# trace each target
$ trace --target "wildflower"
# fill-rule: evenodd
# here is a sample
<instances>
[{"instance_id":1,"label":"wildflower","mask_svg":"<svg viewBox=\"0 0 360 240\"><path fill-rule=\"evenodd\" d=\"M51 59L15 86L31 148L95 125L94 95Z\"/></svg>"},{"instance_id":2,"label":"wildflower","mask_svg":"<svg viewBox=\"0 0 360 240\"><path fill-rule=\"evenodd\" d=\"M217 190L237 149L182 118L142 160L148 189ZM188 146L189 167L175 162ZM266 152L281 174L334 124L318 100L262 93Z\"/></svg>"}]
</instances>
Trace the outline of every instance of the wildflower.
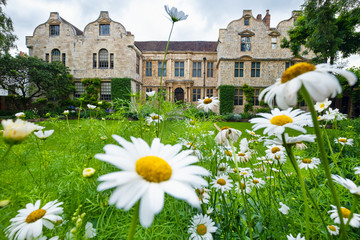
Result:
<instances>
[{"instance_id":1,"label":"wildflower","mask_svg":"<svg viewBox=\"0 0 360 240\"><path fill-rule=\"evenodd\" d=\"M164 6L167 13L170 17L170 20L174 23L182 20L186 20L188 16L189 15L184 15L186 14L182 11L178 11L177 8L173 7L171 9L166 5Z\"/></svg>"},{"instance_id":2,"label":"wildflower","mask_svg":"<svg viewBox=\"0 0 360 240\"><path fill-rule=\"evenodd\" d=\"M102 105L103 103L104 102L100 101L99 100L98 105Z\"/></svg>"},{"instance_id":3,"label":"wildflower","mask_svg":"<svg viewBox=\"0 0 360 240\"><path fill-rule=\"evenodd\" d=\"M307 148L307 147L305 143L301 142L296 142L295 145L296 148L300 150L308 149Z\"/></svg>"},{"instance_id":4,"label":"wildflower","mask_svg":"<svg viewBox=\"0 0 360 240\"><path fill-rule=\"evenodd\" d=\"M202 100L203 99L198 99L198 104L197 108L203 109L206 112L210 111L209 110L213 111L214 108L219 105L219 99L218 101L217 97L209 97L211 98L206 98Z\"/></svg>"},{"instance_id":5,"label":"wildflower","mask_svg":"<svg viewBox=\"0 0 360 240\"><path fill-rule=\"evenodd\" d=\"M307 131L302 127L305 125L312 125L310 113L306 113L299 109L294 110L291 108L282 111L276 108L269 113L262 113L256 114L263 117L261 118L255 118L248 120L252 123L254 123L253 130L255 131L262 128L265 128L264 133L269 135L276 134L282 134L285 130L285 128L291 128L305 133Z\"/></svg>"},{"instance_id":6,"label":"wildflower","mask_svg":"<svg viewBox=\"0 0 360 240\"><path fill-rule=\"evenodd\" d=\"M191 221L191 225L188 226L188 233L191 234L189 239L192 240L198 240L202 239L211 240L213 239L211 233L216 232L217 228L211 218L207 215L198 214L194 216L193 217Z\"/></svg>"},{"instance_id":7,"label":"wildflower","mask_svg":"<svg viewBox=\"0 0 360 240\"><path fill-rule=\"evenodd\" d=\"M335 223L340 224L340 218L338 214L337 207L333 205L331 205L333 209L334 210L329 210L328 213L330 213L330 218L332 218L333 219ZM360 214L353 213L353 215L350 221L349 225L355 228L356 228L360 227ZM350 220L349 219L351 212L350 210L344 207L341 207L342 217L343 215L344 224L348 224L346 223Z\"/></svg>"},{"instance_id":8,"label":"wildflower","mask_svg":"<svg viewBox=\"0 0 360 240\"><path fill-rule=\"evenodd\" d=\"M329 101L327 97L325 100L320 102L316 102L316 104L314 106L315 110L320 113L330 106L332 102L333 101Z\"/></svg>"},{"instance_id":9,"label":"wildflower","mask_svg":"<svg viewBox=\"0 0 360 240\"><path fill-rule=\"evenodd\" d=\"M15 117L20 118L24 118L25 117L25 113L23 112L18 112L20 113L16 113L15 116Z\"/></svg>"},{"instance_id":10,"label":"wildflower","mask_svg":"<svg viewBox=\"0 0 360 240\"><path fill-rule=\"evenodd\" d=\"M69 115L69 110L64 110L63 114L65 115Z\"/></svg>"},{"instance_id":11,"label":"wildflower","mask_svg":"<svg viewBox=\"0 0 360 240\"><path fill-rule=\"evenodd\" d=\"M250 151L244 152L240 151L242 152L238 152L235 156L236 161L245 162L249 161L250 158L251 160L251 153Z\"/></svg>"},{"instance_id":12,"label":"wildflower","mask_svg":"<svg viewBox=\"0 0 360 240\"><path fill-rule=\"evenodd\" d=\"M145 120L149 125L153 123L160 123L162 120L163 122L163 120L162 116L159 115L155 113L151 113L148 117L145 118Z\"/></svg>"},{"instance_id":13,"label":"wildflower","mask_svg":"<svg viewBox=\"0 0 360 240\"><path fill-rule=\"evenodd\" d=\"M207 215L209 215L213 213L214 209L215 208L209 207L208 208L206 212Z\"/></svg>"},{"instance_id":14,"label":"wildflower","mask_svg":"<svg viewBox=\"0 0 360 240\"><path fill-rule=\"evenodd\" d=\"M245 131L249 134L254 137L258 137L261 136L257 134L253 131L246 129Z\"/></svg>"},{"instance_id":15,"label":"wildflower","mask_svg":"<svg viewBox=\"0 0 360 240\"><path fill-rule=\"evenodd\" d=\"M240 144L240 151L242 152L246 152L250 150L249 148L249 144L246 138L242 138L244 139L241 139Z\"/></svg>"},{"instance_id":16,"label":"wildflower","mask_svg":"<svg viewBox=\"0 0 360 240\"><path fill-rule=\"evenodd\" d=\"M243 176L245 178L252 178L253 176L252 170L249 168L239 168L239 172L240 176Z\"/></svg>"},{"instance_id":17,"label":"wildflower","mask_svg":"<svg viewBox=\"0 0 360 240\"><path fill-rule=\"evenodd\" d=\"M287 236L287 240L305 240L305 237L301 237L301 236L300 232L296 237L292 236L292 234L288 235Z\"/></svg>"},{"instance_id":18,"label":"wildflower","mask_svg":"<svg viewBox=\"0 0 360 240\"><path fill-rule=\"evenodd\" d=\"M93 176L95 174L96 170L93 168L85 168L83 171L83 177L87 178Z\"/></svg>"},{"instance_id":19,"label":"wildflower","mask_svg":"<svg viewBox=\"0 0 360 240\"><path fill-rule=\"evenodd\" d=\"M255 187L259 189L260 188L261 188L265 185L265 181L260 178L255 178L255 177L250 181L250 185Z\"/></svg>"},{"instance_id":20,"label":"wildflower","mask_svg":"<svg viewBox=\"0 0 360 240\"><path fill-rule=\"evenodd\" d=\"M4 200L0 201L0 208L7 206L10 202L10 200Z\"/></svg>"},{"instance_id":21,"label":"wildflower","mask_svg":"<svg viewBox=\"0 0 360 240\"><path fill-rule=\"evenodd\" d=\"M252 189L251 191L251 185L247 180L246 183L243 179L241 182L241 188L239 188L239 182L236 182L235 187L236 191L239 192L243 191L247 194L251 193Z\"/></svg>"},{"instance_id":22,"label":"wildflower","mask_svg":"<svg viewBox=\"0 0 360 240\"><path fill-rule=\"evenodd\" d=\"M282 214L287 215L290 209L289 207L281 202L278 203L282 206L278 209Z\"/></svg>"},{"instance_id":23,"label":"wildflower","mask_svg":"<svg viewBox=\"0 0 360 240\"><path fill-rule=\"evenodd\" d=\"M43 132L42 130L38 131L33 133L40 139L44 140L46 139L53 134L54 130L47 130Z\"/></svg>"},{"instance_id":24,"label":"wildflower","mask_svg":"<svg viewBox=\"0 0 360 240\"><path fill-rule=\"evenodd\" d=\"M343 114L338 111L340 110L336 108L336 109L329 108L325 113L323 116L323 118L327 121L339 121L343 120L347 118L346 115L347 114Z\"/></svg>"},{"instance_id":25,"label":"wildflower","mask_svg":"<svg viewBox=\"0 0 360 240\"><path fill-rule=\"evenodd\" d=\"M212 182L212 186L218 191L224 192L230 190L233 186L232 182L233 182L230 178L229 180L229 176L223 174L219 176L216 176L214 180Z\"/></svg>"},{"instance_id":26,"label":"wildflower","mask_svg":"<svg viewBox=\"0 0 360 240\"><path fill-rule=\"evenodd\" d=\"M152 92L146 92L146 95L149 97L153 97L154 96L156 92L154 91L150 91Z\"/></svg>"},{"instance_id":27,"label":"wildflower","mask_svg":"<svg viewBox=\"0 0 360 240\"><path fill-rule=\"evenodd\" d=\"M29 122L24 121L20 119L16 119L14 123L11 119L7 119L9 120L2 120L2 124L4 128L3 136L6 143L11 144L18 144L22 142L24 140L34 131L43 129L43 127L37 125Z\"/></svg>"},{"instance_id":28,"label":"wildflower","mask_svg":"<svg viewBox=\"0 0 360 240\"><path fill-rule=\"evenodd\" d=\"M10 222L12 222L10 226L6 228L6 234L9 239L16 239L20 240L29 239L33 239L39 237L42 233L43 226L51 230L54 226L54 222L58 221L63 219L58 215L63 213L63 207L58 207L64 203L56 201L58 200L49 202L41 208L40 207L41 200L38 200L34 205L30 203L26 205L26 208L19 210L15 218L11 218Z\"/></svg>"},{"instance_id":29,"label":"wildflower","mask_svg":"<svg viewBox=\"0 0 360 240\"><path fill-rule=\"evenodd\" d=\"M348 81L351 86L357 81L357 77L351 72L339 69L329 64L319 64L315 66L306 62L302 62L294 65L287 69L283 74L281 78L276 80L276 83L262 91L259 96L259 101L265 96L264 100L272 109L272 103L275 97L278 106L283 109L286 109L297 104L297 93L303 85L309 93L312 99L318 102L324 101L328 97L334 97L342 91L341 87L338 80L331 72L344 76Z\"/></svg>"},{"instance_id":30,"label":"wildflower","mask_svg":"<svg viewBox=\"0 0 360 240\"><path fill-rule=\"evenodd\" d=\"M355 170L355 174L360 175L360 165L359 167L355 167L354 170Z\"/></svg>"},{"instance_id":31,"label":"wildflower","mask_svg":"<svg viewBox=\"0 0 360 240\"><path fill-rule=\"evenodd\" d=\"M230 168L228 164L226 163L220 163L217 169L217 174L219 175L227 173L227 172L229 169Z\"/></svg>"},{"instance_id":32,"label":"wildflower","mask_svg":"<svg viewBox=\"0 0 360 240\"><path fill-rule=\"evenodd\" d=\"M167 193L176 198L184 200L194 207L200 207L199 201L193 187L207 186L207 182L200 176L205 176L210 173L202 167L190 165L199 161L196 157L191 155L193 150L180 151L182 147L179 143L173 146L160 143L160 139L155 137L150 147L143 139L131 137L132 142L129 142L117 135L112 136L121 146L110 144L104 147L105 154L96 154L95 158L109 163L122 170L104 175L98 179L103 182L98 186L98 191L116 188L109 200L109 204L128 211L137 201L140 201L140 206L139 213L142 226L147 227L151 225L155 214L158 214L162 209L164 205L164 193Z\"/></svg>"},{"instance_id":33,"label":"wildflower","mask_svg":"<svg viewBox=\"0 0 360 240\"><path fill-rule=\"evenodd\" d=\"M87 107L90 109L95 109L97 107L95 105L87 104Z\"/></svg>"},{"instance_id":34,"label":"wildflower","mask_svg":"<svg viewBox=\"0 0 360 240\"><path fill-rule=\"evenodd\" d=\"M199 199L200 203L204 203L207 204L209 202L210 196L208 193L210 192L210 190L206 188L201 188L199 189L195 189L195 191Z\"/></svg>"},{"instance_id":35,"label":"wildflower","mask_svg":"<svg viewBox=\"0 0 360 240\"><path fill-rule=\"evenodd\" d=\"M90 239L95 237L96 235L96 230L97 229L93 228L93 224L91 222L87 222L85 226L85 231L84 238L86 239Z\"/></svg>"},{"instance_id":36,"label":"wildflower","mask_svg":"<svg viewBox=\"0 0 360 240\"><path fill-rule=\"evenodd\" d=\"M221 144L227 146L229 146L230 145L229 140L230 140L233 142L237 142L238 139L241 135L241 131L238 130L233 128L227 127L222 127L221 129L215 125L218 129L219 131L220 132L216 135L215 140L217 144Z\"/></svg>"},{"instance_id":37,"label":"wildflower","mask_svg":"<svg viewBox=\"0 0 360 240\"><path fill-rule=\"evenodd\" d=\"M305 170L317 168L317 167L320 163L320 160L321 159L313 157L315 158L305 158L301 160L298 160L299 168L301 169L305 168Z\"/></svg>"},{"instance_id":38,"label":"wildflower","mask_svg":"<svg viewBox=\"0 0 360 240\"><path fill-rule=\"evenodd\" d=\"M336 183L337 183L343 186L349 190L350 192L351 193L360 196L360 186L357 186L354 182L349 179L345 179L338 175L331 174L332 178Z\"/></svg>"},{"instance_id":39,"label":"wildflower","mask_svg":"<svg viewBox=\"0 0 360 240\"><path fill-rule=\"evenodd\" d=\"M290 145L296 144L296 143L305 141L308 142L314 142L316 137L315 135L308 134L304 135L300 135L293 137L289 137L289 136L286 132L284 136L285 138L285 142ZM269 145L273 144L282 145L283 143L282 136L279 134L277 134L275 139L267 139L264 143L265 145Z\"/></svg>"},{"instance_id":40,"label":"wildflower","mask_svg":"<svg viewBox=\"0 0 360 240\"><path fill-rule=\"evenodd\" d=\"M103 121L107 120L105 118L101 118L102 122Z\"/></svg>"},{"instance_id":41,"label":"wildflower","mask_svg":"<svg viewBox=\"0 0 360 240\"><path fill-rule=\"evenodd\" d=\"M101 136L100 139L102 140L106 140L108 138L105 136Z\"/></svg>"},{"instance_id":42,"label":"wildflower","mask_svg":"<svg viewBox=\"0 0 360 240\"><path fill-rule=\"evenodd\" d=\"M328 225L327 228L330 234L333 235L339 235L339 227L334 225Z\"/></svg>"},{"instance_id":43,"label":"wildflower","mask_svg":"<svg viewBox=\"0 0 360 240\"><path fill-rule=\"evenodd\" d=\"M269 149L265 150L266 156L269 159L275 160L280 162L283 163L286 161L286 156L285 149L282 145L278 145L274 144L266 147ZM285 161L284 159L285 157Z\"/></svg>"},{"instance_id":44,"label":"wildflower","mask_svg":"<svg viewBox=\"0 0 360 240\"><path fill-rule=\"evenodd\" d=\"M348 145L352 146L353 144L353 139L349 139L344 137L340 137L336 139L334 139L334 142L342 145Z\"/></svg>"}]
</instances>

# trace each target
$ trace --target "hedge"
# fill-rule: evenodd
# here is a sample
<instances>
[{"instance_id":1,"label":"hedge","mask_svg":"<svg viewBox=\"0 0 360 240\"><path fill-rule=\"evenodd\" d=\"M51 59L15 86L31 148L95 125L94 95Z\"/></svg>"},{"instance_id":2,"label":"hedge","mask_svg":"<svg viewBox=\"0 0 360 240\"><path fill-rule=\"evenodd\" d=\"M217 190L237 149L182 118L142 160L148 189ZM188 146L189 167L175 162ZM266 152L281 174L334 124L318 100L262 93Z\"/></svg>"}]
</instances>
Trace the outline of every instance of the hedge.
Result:
<instances>
[{"instance_id":1,"label":"hedge","mask_svg":"<svg viewBox=\"0 0 360 240\"><path fill-rule=\"evenodd\" d=\"M234 101L235 87L231 85L220 85L219 89L220 91L219 95L220 105L220 114L223 115L230 113L232 113L234 109Z\"/></svg>"},{"instance_id":2,"label":"hedge","mask_svg":"<svg viewBox=\"0 0 360 240\"><path fill-rule=\"evenodd\" d=\"M111 81L111 95L113 100L118 98L121 99L129 101L131 101L131 79L129 78L112 78Z\"/></svg>"}]
</instances>

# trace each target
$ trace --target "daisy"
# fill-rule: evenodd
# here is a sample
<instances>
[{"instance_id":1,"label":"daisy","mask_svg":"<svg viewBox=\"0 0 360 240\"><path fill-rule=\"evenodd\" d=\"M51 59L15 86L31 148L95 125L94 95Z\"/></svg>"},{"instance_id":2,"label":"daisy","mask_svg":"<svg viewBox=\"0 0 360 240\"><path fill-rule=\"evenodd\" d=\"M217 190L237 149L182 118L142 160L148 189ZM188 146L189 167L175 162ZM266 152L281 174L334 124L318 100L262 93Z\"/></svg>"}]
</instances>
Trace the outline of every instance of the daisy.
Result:
<instances>
[{"instance_id":1,"label":"daisy","mask_svg":"<svg viewBox=\"0 0 360 240\"><path fill-rule=\"evenodd\" d=\"M322 64L314 65L304 62L293 65L283 73L281 79L276 79L276 83L262 91L259 96L259 100L261 101L263 97L265 102L272 108L272 104L275 97L278 106L282 109L286 109L297 104L298 96L297 94L301 87L304 86L313 100L320 102L324 101L327 97L333 98L342 91L341 86L337 78L332 74L330 72L344 76L348 81L351 86L355 84L357 80L356 75L351 72L336 68L337 67L327 64Z\"/></svg>"},{"instance_id":2,"label":"daisy","mask_svg":"<svg viewBox=\"0 0 360 240\"><path fill-rule=\"evenodd\" d=\"M205 239L208 240L212 240L213 238L211 234L212 233L216 232L217 228L211 218L207 215L198 214L194 216L193 217L191 221L191 225L188 226L188 233L191 234L189 239L192 240L201 240Z\"/></svg>"},{"instance_id":3,"label":"daisy","mask_svg":"<svg viewBox=\"0 0 360 240\"><path fill-rule=\"evenodd\" d=\"M295 147L300 150L303 150L308 148L305 143L301 142L296 142Z\"/></svg>"},{"instance_id":4,"label":"daisy","mask_svg":"<svg viewBox=\"0 0 360 240\"><path fill-rule=\"evenodd\" d=\"M305 240L305 237L301 237L301 236L300 232L296 237L292 236L292 234L288 235L287 236L287 240Z\"/></svg>"},{"instance_id":5,"label":"daisy","mask_svg":"<svg viewBox=\"0 0 360 240\"><path fill-rule=\"evenodd\" d=\"M360 175L360 165L359 167L355 167L354 170L355 170L355 174Z\"/></svg>"},{"instance_id":6,"label":"daisy","mask_svg":"<svg viewBox=\"0 0 360 240\"><path fill-rule=\"evenodd\" d=\"M332 174L331 176L334 181L339 184L343 186L349 190L350 192L351 193L360 196L360 186L357 186L354 182L349 179L345 179L338 175L336 175Z\"/></svg>"},{"instance_id":7,"label":"daisy","mask_svg":"<svg viewBox=\"0 0 360 240\"><path fill-rule=\"evenodd\" d=\"M360 227L360 214L355 213L354 212L349 224L349 225L355 228L356 228ZM334 210L329 210L328 213L330 213L330 218L332 218L333 219L335 223L340 224L340 218L338 214L337 207L333 205L331 205L333 209ZM343 215L344 224L347 224L351 211L348 209L344 207L341 207L342 217Z\"/></svg>"},{"instance_id":8,"label":"daisy","mask_svg":"<svg viewBox=\"0 0 360 240\"><path fill-rule=\"evenodd\" d=\"M315 110L320 113L330 106L332 102L333 101L329 101L327 97L325 100L320 102L316 102L316 104L314 106Z\"/></svg>"},{"instance_id":9,"label":"daisy","mask_svg":"<svg viewBox=\"0 0 360 240\"><path fill-rule=\"evenodd\" d=\"M213 111L213 109L219 105L219 99L218 101L217 97L210 97L212 98L198 99L198 104L197 108L203 109L206 112L210 111L209 110Z\"/></svg>"},{"instance_id":10,"label":"daisy","mask_svg":"<svg viewBox=\"0 0 360 240\"><path fill-rule=\"evenodd\" d=\"M248 121L254 124L253 129L255 131L262 128L266 128L263 133L268 135L277 134L282 134L285 130L285 128L289 128L306 133L306 130L302 127L306 125L312 126L312 123L310 113L306 113L298 108L294 110L291 108L282 111L276 108L269 113L262 113L256 114L263 117L261 118L253 118Z\"/></svg>"},{"instance_id":11,"label":"daisy","mask_svg":"<svg viewBox=\"0 0 360 240\"><path fill-rule=\"evenodd\" d=\"M11 144L18 144L22 142L24 140L34 131L38 130L42 130L44 127L39 126L35 124L19 119L16 119L14 123L11 119L7 119L9 120L2 120L2 124L4 129L3 134L4 139L6 143Z\"/></svg>"},{"instance_id":12,"label":"daisy","mask_svg":"<svg viewBox=\"0 0 360 240\"><path fill-rule=\"evenodd\" d=\"M230 178L229 180L229 176L223 174L219 176L214 177L216 178L211 181L212 187L214 187L216 191L220 191L224 193L226 191L230 190L233 186L232 182L233 182Z\"/></svg>"},{"instance_id":13,"label":"daisy","mask_svg":"<svg viewBox=\"0 0 360 240\"><path fill-rule=\"evenodd\" d=\"M353 139L349 139L344 137L340 137L336 139L334 139L334 142L342 145L348 145L352 146L353 144Z\"/></svg>"},{"instance_id":14,"label":"daisy","mask_svg":"<svg viewBox=\"0 0 360 240\"><path fill-rule=\"evenodd\" d=\"M54 130L48 130L43 132L42 130L38 131L33 133L40 139L44 140L46 139L53 134Z\"/></svg>"},{"instance_id":15,"label":"daisy","mask_svg":"<svg viewBox=\"0 0 360 240\"><path fill-rule=\"evenodd\" d=\"M239 172L240 176L243 176L245 178L252 178L253 176L252 170L249 168L239 168Z\"/></svg>"},{"instance_id":16,"label":"daisy","mask_svg":"<svg viewBox=\"0 0 360 240\"><path fill-rule=\"evenodd\" d=\"M86 239L90 239L95 237L96 235L96 230L97 229L93 228L93 224L91 222L87 222L85 226L85 231L84 238Z\"/></svg>"},{"instance_id":17,"label":"daisy","mask_svg":"<svg viewBox=\"0 0 360 240\"><path fill-rule=\"evenodd\" d=\"M150 113L152 114L148 114L150 115L146 117L145 120L147 123L149 125L153 123L160 123L162 120L163 122L163 120L162 116L159 115L155 113Z\"/></svg>"},{"instance_id":18,"label":"daisy","mask_svg":"<svg viewBox=\"0 0 360 240\"><path fill-rule=\"evenodd\" d=\"M281 202L278 203L282 206L278 209L282 214L287 215L290 209L289 207Z\"/></svg>"},{"instance_id":19,"label":"daisy","mask_svg":"<svg viewBox=\"0 0 360 240\"><path fill-rule=\"evenodd\" d=\"M95 105L87 104L87 107L90 109L95 109L97 107Z\"/></svg>"},{"instance_id":20,"label":"daisy","mask_svg":"<svg viewBox=\"0 0 360 240\"><path fill-rule=\"evenodd\" d=\"M226 146L230 146L230 144L229 140L231 140L233 143L236 142L241 135L242 134L239 130L225 126L226 127L219 128L215 123L215 126L219 131L215 138L216 143L219 144Z\"/></svg>"},{"instance_id":21,"label":"daisy","mask_svg":"<svg viewBox=\"0 0 360 240\"><path fill-rule=\"evenodd\" d=\"M333 120L339 121L343 120L347 118L346 115L347 114L343 114L338 111L340 110L336 108L336 109L329 108L325 113L323 116L323 118L327 121L335 121Z\"/></svg>"},{"instance_id":22,"label":"daisy","mask_svg":"<svg viewBox=\"0 0 360 240\"><path fill-rule=\"evenodd\" d=\"M241 138L240 145L240 151L242 152L246 152L250 150L249 147L249 143L247 139L248 138L243 138L242 140Z\"/></svg>"},{"instance_id":23,"label":"daisy","mask_svg":"<svg viewBox=\"0 0 360 240\"><path fill-rule=\"evenodd\" d=\"M192 155L192 150L181 151L182 146L179 143L173 146L160 143L160 139L155 137L150 147L143 139L131 137L132 142L128 142L123 138L114 134L113 137L121 146L109 144L104 147L105 154L96 154L95 158L109 163L122 170L101 176L98 180L102 182L98 187L98 191L103 191L108 189L115 188L114 192L109 199L109 204L128 211L136 202L140 201L140 207L139 212L141 225L148 228L153 221L154 215L159 213L162 209L164 205L164 193L167 193L176 198L184 200L194 207L201 207L193 187L208 186L207 182L200 176L206 176L210 173L201 166L190 165L199 161L196 157Z\"/></svg>"},{"instance_id":24,"label":"daisy","mask_svg":"<svg viewBox=\"0 0 360 240\"><path fill-rule=\"evenodd\" d=\"M236 154L238 155L235 155L235 158L237 162L245 162L249 161L250 158L251 160L251 153L250 151L244 152L241 151Z\"/></svg>"},{"instance_id":25,"label":"daisy","mask_svg":"<svg viewBox=\"0 0 360 240\"><path fill-rule=\"evenodd\" d=\"M188 15L184 15L186 14L182 11L178 11L177 8L173 7L170 9L166 4L165 7L164 5L165 9L165 10L170 17L170 20L174 23L178 21L185 20L187 19Z\"/></svg>"},{"instance_id":26,"label":"daisy","mask_svg":"<svg viewBox=\"0 0 360 240\"><path fill-rule=\"evenodd\" d=\"M204 203L206 204L208 203L210 199L210 195L208 194L210 191L210 190L206 188L203 188L199 189L195 189L195 191L199 199L200 203Z\"/></svg>"},{"instance_id":27,"label":"daisy","mask_svg":"<svg viewBox=\"0 0 360 240\"><path fill-rule=\"evenodd\" d=\"M339 235L339 227L334 225L328 225L327 228L330 234L333 235Z\"/></svg>"},{"instance_id":28,"label":"daisy","mask_svg":"<svg viewBox=\"0 0 360 240\"><path fill-rule=\"evenodd\" d=\"M305 158L301 160L298 160L299 168L301 169L305 168L305 170L317 168L317 167L320 163L320 160L321 159L313 157L315 158Z\"/></svg>"},{"instance_id":29,"label":"daisy","mask_svg":"<svg viewBox=\"0 0 360 240\"><path fill-rule=\"evenodd\" d=\"M296 143L305 141L306 142L314 142L316 137L316 135L307 134L303 135L299 135L294 137L289 137L289 136L286 132L284 136L285 138L285 142L290 145L296 144ZM276 144L277 145L282 145L283 143L282 136L279 134L277 134L275 139L268 139L263 143L266 145Z\"/></svg>"},{"instance_id":30,"label":"daisy","mask_svg":"<svg viewBox=\"0 0 360 240\"><path fill-rule=\"evenodd\" d=\"M225 174L227 173L230 167L227 163L220 163L217 169L217 173L218 175Z\"/></svg>"},{"instance_id":31,"label":"daisy","mask_svg":"<svg viewBox=\"0 0 360 240\"><path fill-rule=\"evenodd\" d=\"M69 110L64 110L63 114L65 115L69 115Z\"/></svg>"},{"instance_id":32,"label":"daisy","mask_svg":"<svg viewBox=\"0 0 360 240\"><path fill-rule=\"evenodd\" d=\"M252 189L251 188L251 183L247 181L246 182L242 180L241 183L241 190L239 187L239 182L236 182L235 186L235 190L238 192L244 191L247 194L251 193Z\"/></svg>"},{"instance_id":33,"label":"daisy","mask_svg":"<svg viewBox=\"0 0 360 240\"><path fill-rule=\"evenodd\" d=\"M286 155L285 151L285 147L281 146L283 145L278 145L275 144L271 145L265 146L269 149L265 150L266 156L269 159L277 160Z\"/></svg>"},{"instance_id":34,"label":"daisy","mask_svg":"<svg viewBox=\"0 0 360 240\"><path fill-rule=\"evenodd\" d=\"M154 96L156 92L154 91L150 91L152 92L146 92L146 95L149 97L153 97Z\"/></svg>"},{"instance_id":35,"label":"daisy","mask_svg":"<svg viewBox=\"0 0 360 240\"><path fill-rule=\"evenodd\" d=\"M261 188L265 185L265 181L260 178L255 178L254 176L250 182L251 186L253 186L259 189L260 188Z\"/></svg>"},{"instance_id":36,"label":"daisy","mask_svg":"<svg viewBox=\"0 0 360 240\"><path fill-rule=\"evenodd\" d=\"M253 131L246 129L245 131L249 134L254 137L259 137L261 136L257 134Z\"/></svg>"},{"instance_id":37,"label":"daisy","mask_svg":"<svg viewBox=\"0 0 360 240\"><path fill-rule=\"evenodd\" d=\"M25 117L25 113L23 112L18 112L20 113L16 113L15 116L17 118L24 118Z\"/></svg>"},{"instance_id":38,"label":"daisy","mask_svg":"<svg viewBox=\"0 0 360 240\"><path fill-rule=\"evenodd\" d=\"M12 218L10 221L12 222L10 226L6 228L6 235L10 240L14 239L21 240L27 239L31 239L39 237L42 233L43 226L49 229L53 229L55 222L63 219L58 215L63 213L63 207L58 207L64 203L56 201L58 200L49 202L41 208L40 207L41 200L38 200L34 205L30 203L26 205L26 208L19 210L15 218Z\"/></svg>"},{"instance_id":39,"label":"daisy","mask_svg":"<svg viewBox=\"0 0 360 240\"><path fill-rule=\"evenodd\" d=\"M83 175L83 177L87 178L93 176L95 173L97 171L93 168L85 168L82 173Z\"/></svg>"}]
</instances>

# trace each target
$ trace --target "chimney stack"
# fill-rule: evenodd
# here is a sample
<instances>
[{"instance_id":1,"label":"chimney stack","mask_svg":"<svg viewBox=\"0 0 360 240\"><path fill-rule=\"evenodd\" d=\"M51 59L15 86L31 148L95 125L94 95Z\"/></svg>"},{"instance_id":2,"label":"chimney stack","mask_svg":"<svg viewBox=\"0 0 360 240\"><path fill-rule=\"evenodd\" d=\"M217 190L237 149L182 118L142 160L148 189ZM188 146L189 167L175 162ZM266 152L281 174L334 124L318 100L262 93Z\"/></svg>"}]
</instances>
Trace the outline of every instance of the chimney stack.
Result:
<instances>
[{"instance_id":1,"label":"chimney stack","mask_svg":"<svg viewBox=\"0 0 360 240\"><path fill-rule=\"evenodd\" d=\"M266 10L266 14L262 21L263 21L268 28L270 28L270 17L269 10Z\"/></svg>"},{"instance_id":2,"label":"chimney stack","mask_svg":"<svg viewBox=\"0 0 360 240\"><path fill-rule=\"evenodd\" d=\"M262 20L262 14L258 14L257 16L257 20Z\"/></svg>"}]
</instances>

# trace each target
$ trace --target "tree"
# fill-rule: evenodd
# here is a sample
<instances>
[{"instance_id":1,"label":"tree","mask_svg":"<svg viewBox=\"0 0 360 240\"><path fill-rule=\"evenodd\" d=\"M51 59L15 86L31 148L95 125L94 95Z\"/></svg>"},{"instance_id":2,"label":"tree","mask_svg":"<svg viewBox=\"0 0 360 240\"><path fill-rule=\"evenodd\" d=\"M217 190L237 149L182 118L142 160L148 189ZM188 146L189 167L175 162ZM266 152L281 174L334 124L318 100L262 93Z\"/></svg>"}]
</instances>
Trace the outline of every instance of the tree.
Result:
<instances>
[{"instance_id":1,"label":"tree","mask_svg":"<svg viewBox=\"0 0 360 240\"><path fill-rule=\"evenodd\" d=\"M281 47L291 49L294 56L299 56L299 46L303 45L312 51L316 54L315 62L326 62L330 59L330 63L333 63L338 53L342 53L344 57L346 57L359 51L360 47L360 33L356 32L356 28L360 22L360 13L359 2L352 0L307 0L303 6L303 13L299 17L295 23L295 27L289 30L289 40L285 38L283 39Z\"/></svg>"},{"instance_id":2,"label":"tree","mask_svg":"<svg viewBox=\"0 0 360 240\"><path fill-rule=\"evenodd\" d=\"M54 62L48 63L43 60L36 57L19 56L13 57L8 54L0 57L0 86L4 89L9 91L9 94L13 94L22 103L21 107L24 109L28 108L33 98L43 96L49 98L67 98L74 90L74 84L72 79L72 75L69 74L69 69L60 62Z\"/></svg>"},{"instance_id":3,"label":"tree","mask_svg":"<svg viewBox=\"0 0 360 240\"><path fill-rule=\"evenodd\" d=\"M10 49L16 47L14 43L17 38L12 32L14 31L13 26L13 24L11 18L7 17L5 13L3 12L2 5L5 6L6 4L6 0L0 0L0 56L1 56L6 53L8 53Z\"/></svg>"}]
</instances>

